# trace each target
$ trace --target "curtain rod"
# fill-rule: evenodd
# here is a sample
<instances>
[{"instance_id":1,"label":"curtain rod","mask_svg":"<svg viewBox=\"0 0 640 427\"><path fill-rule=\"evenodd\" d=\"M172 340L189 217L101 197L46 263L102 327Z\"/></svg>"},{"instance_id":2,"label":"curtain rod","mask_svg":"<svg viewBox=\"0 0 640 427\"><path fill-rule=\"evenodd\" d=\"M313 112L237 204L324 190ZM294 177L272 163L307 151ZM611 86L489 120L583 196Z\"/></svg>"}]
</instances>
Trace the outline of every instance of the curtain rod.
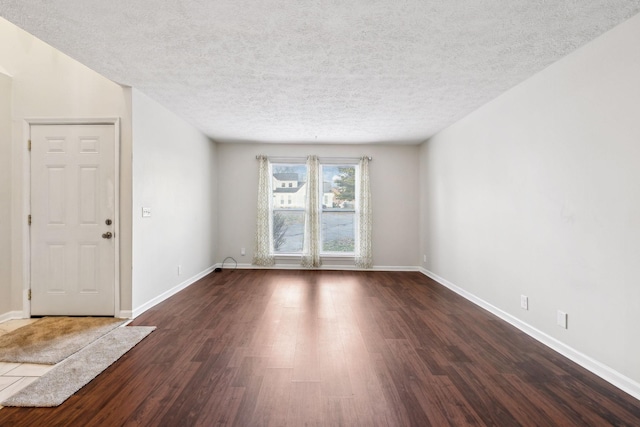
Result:
<instances>
[{"instance_id":1,"label":"curtain rod","mask_svg":"<svg viewBox=\"0 0 640 427\"><path fill-rule=\"evenodd\" d=\"M308 157L298 157L276 156L265 156L270 160L275 159L287 161L306 161ZM354 160L358 160L362 157L319 157L320 160L348 160L346 161ZM366 158L370 161L372 161L372 157L368 156L361 156ZM258 159L262 156L256 154L256 159Z\"/></svg>"}]
</instances>

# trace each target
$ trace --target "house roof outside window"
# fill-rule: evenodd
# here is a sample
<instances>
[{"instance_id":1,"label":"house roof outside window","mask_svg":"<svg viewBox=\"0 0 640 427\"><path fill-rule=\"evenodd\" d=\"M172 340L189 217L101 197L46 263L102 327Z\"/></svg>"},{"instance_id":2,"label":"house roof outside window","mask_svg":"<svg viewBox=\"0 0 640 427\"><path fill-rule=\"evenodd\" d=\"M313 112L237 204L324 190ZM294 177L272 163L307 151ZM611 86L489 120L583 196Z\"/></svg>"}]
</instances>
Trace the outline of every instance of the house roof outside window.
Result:
<instances>
[{"instance_id":1,"label":"house roof outside window","mask_svg":"<svg viewBox=\"0 0 640 427\"><path fill-rule=\"evenodd\" d=\"M283 181L298 181L298 174L296 173L274 173L273 176L276 180Z\"/></svg>"}]
</instances>

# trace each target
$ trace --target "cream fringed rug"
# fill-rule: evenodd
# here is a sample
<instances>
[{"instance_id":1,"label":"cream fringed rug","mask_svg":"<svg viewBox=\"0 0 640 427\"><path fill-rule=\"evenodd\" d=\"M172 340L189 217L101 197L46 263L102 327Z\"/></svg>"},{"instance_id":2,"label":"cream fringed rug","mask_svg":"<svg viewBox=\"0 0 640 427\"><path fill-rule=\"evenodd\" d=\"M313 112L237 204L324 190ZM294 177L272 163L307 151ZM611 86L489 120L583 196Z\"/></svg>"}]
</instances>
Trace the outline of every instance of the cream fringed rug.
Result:
<instances>
[{"instance_id":1,"label":"cream fringed rug","mask_svg":"<svg viewBox=\"0 0 640 427\"><path fill-rule=\"evenodd\" d=\"M4 406L37 407L51 407L59 405L98 375L153 331L156 327L135 326L137 327L123 327L117 328L82 349L65 360L41 377L23 389L0 404Z\"/></svg>"},{"instance_id":2,"label":"cream fringed rug","mask_svg":"<svg viewBox=\"0 0 640 427\"><path fill-rule=\"evenodd\" d=\"M94 317L47 317L0 336L0 362L47 364L55 364L63 360L112 330L123 324L126 320L116 318Z\"/></svg>"}]
</instances>

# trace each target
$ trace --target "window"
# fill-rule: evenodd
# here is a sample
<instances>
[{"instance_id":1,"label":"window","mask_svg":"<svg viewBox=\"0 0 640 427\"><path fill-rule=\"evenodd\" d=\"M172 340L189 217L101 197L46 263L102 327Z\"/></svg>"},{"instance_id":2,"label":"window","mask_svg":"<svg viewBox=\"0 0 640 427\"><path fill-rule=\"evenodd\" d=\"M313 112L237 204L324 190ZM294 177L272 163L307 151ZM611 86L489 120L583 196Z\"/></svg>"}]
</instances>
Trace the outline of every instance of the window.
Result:
<instances>
[{"instance_id":1,"label":"window","mask_svg":"<svg viewBox=\"0 0 640 427\"><path fill-rule=\"evenodd\" d=\"M320 223L321 253L327 255L353 255L355 251L356 176L358 169L357 164L321 164L319 192L318 197L320 208ZM280 200L280 205L272 204L272 246L274 254L301 254L304 242L304 225L307 183L307 169L305 164L271 163L273 201ZM289 185L284 185L285 179Z\"/></svg>"},{"instance_id":2,"label":"window","mask_svg":"<svg viewBox=\"0 0 640 427\"><path fill-rule=\"evenodd\" d=\"M271 168L273 195L273 200L280 199L280 206L272 206L272 247L275 254L300 254L303 248L304 220L306 193L306 166L302 164L279 164L272 163ZM284 181L288 181L289 187ZM296 182L296 188L292 184ZM284 204L287 198L288 203Z\"/></svg>"},{"instance_id":3,"label":"window","mask_svg":"<svg viewBox=\"0 0 640 427\"><path fill-rule=\"evenodd\" d=\"M357 165L321 165L322 187L321 236L321 253L353 253L355 249L355 223L356 177Z\"/></svg>"}]
</instances>

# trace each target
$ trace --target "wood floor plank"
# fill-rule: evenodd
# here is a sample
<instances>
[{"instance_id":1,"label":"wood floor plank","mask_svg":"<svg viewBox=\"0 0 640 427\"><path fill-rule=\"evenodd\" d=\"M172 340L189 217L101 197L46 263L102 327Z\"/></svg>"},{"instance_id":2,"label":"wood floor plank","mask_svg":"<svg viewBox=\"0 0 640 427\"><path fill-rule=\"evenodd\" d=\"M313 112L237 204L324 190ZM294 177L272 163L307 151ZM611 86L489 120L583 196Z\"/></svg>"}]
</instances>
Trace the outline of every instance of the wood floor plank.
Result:
<instances>
[{"instance_id":1,"label":"wood floor plank","mask_svg":"<svg viewBox=\"0 0 640 427\"><path fill-rule=\"evenodd\" d=\"M352 397L353 393L349 376L347 361L344 352L337 321L334 319L320 319L319 330L319 339L318 350L322 395L333 397Z\"/></svg>"},{"instance_id":2,"label":"wood floor plank","mask_svg":"<svg viewBox=\"0 0 640 427\"><path fill-rule=\"evenodd\" d=\"M286 306L282 308L282 314L278 322L276 333L273 341L272 350L268 367L275 368L293 368L297 342L296 341L299 317L299 309Z\"/></svg>"},{"instance_id":3,"label":"wood floor plank","mask_svg":"<svg viewBox=\"0 0 640 427\"><path fill-rule=\"evenodd\" d=\"M384 395L386 404L389 410L390 425L400 426L405 425L411 425L410 420L409 412L412 408L407 408L408 401L403 398L406 391L401 385L397 387L383 355L376 353L372 355L372 363Z\"/></svg>"},{"instance_id":4,"label":"wood floor plank","mask_svg":"<svg viewBox=\"0 0 640 427\"><path fill-rule=\"evenodd\" d=\"M323 426L324 421L323 414L321 390L320 382L298 381L293 381L291 385L291 392L287 414L286 425L295 426Z\"/></svg>"},{"instance_id":5,"label":"wood floor plank","mask_svg":"<svg viewBox=\"0 0 640 427\"><path fill-rule=\"evenodd\" d=\"M263 381L257 396L256 405L249 425L272 426L281 426L286 424L292 385L290 368L267 368Z\"/></svg>"},{"instance_id":6,"label":"wood floor plank","mask_svg":"<svg viewBox=\"0 0 640 427\"><path fill-rule=\"evenodd\" d=\"M471 420L477 422L477 416L468 410L463 403L464 398L454 390L450 381L445 381L447 393L445 399L442 388L443 382L431 373L408 340L388 340L390 354L395 361L395 365L402 366L404 378L403 388L408 388L416 398L424 413L429 420L430 424L436 426L445 425L450 422L458 423L464 420L467 424Z\"/></svg>"},{"instance_id":7,"label":"wood floor plank","mask_svg":"<svg viewBox=\"0 0 640 427\"><path fill-rule=\"evenodd\" d=\"M307 382L319 382L321 378L320 365L319 361L320 356L318 347L319 343L318 339L319 319L313 314L307 313L303 313L303 317L298 324L297 338L295 344L295 350L293 362L292 381Z\"/></svg>"},{"instance_id":8,"label":"wood floor plank","mask_svg":"<svg viewBox=\"0 0 640 427\"><path fill-rule=\"evenodd\" d=\"M122 395L128 398L133 398L137 406L125 420L124 425L158 425L166 413L171 407L179 395L171 392L180 387L185 387L192 377L198 370L200 363L192 363L187 365L189 369L185 371L173 371L169 377L165 374L166 368L160 365L152 365L148 371L141 372L147 380L153 381L153 384L142 384L137 388L133 388L122 391ZM144 396L139 396L138 389L150 390L148 394ZM115 405L110 405L114 410L119 408ZM106 418L104 425L108 424Z\"/></svg>"},{"instance_id":9,"label":"wood floor plank","mask_svg":"<svg viewBox=\"0 0 640 427\"><path fill-rule=\"evenodd\" d=\"M482 420L485 423L489 425L520 425L515 417L496 396L490 389L490 385L483 383L476 377L474 373L462 365L452 366L447 369L447 376Z\"/></svg>"},{"instance_id":10,"label":"wood floor plank","mask_svg":"<svg viewBox=\"0 0 640 427\"><path fill-rule=\"evenodd\" d=\"M0 426L67 425L108 426L191 425L392 426L491 425L603 425L640 426L640 402L506 323L417 272L228 270L211 274L136 318L131 325L155 325L158 329L58 408L1 408Z\"/></svg>"},{"instance_id":11,"label":"wood floor plank","mask_svg":"<svg viewBox=\"0 0 640 427\"><path fill-rule=\"evenodd\" d=\"M507 403L511 409L510 410L516 418L524 417L539 420L540 425L554 425L554 420L567 419L567 414L560 402L556 400L548 399L548 395L540 386L525 382L516 374L499 374L493 376L498 396L503 396L502 393L507 396L501 398L502 401ZM536 402L532 405L530 402Z\"/></svg>"},{"instance_id":12,"label":"wood floor plank","mask_svg":"<svg viewBox=\"0 0 640 427\"><path fill-rule=\"evenodd\" d=\"M245 389L236 387L229 387L220 394L212 394L207 402L203 405L202 410L195 425L208 426L225 426L232 425L237 416L242 399L244 397Z\"/></svg>"},{"instance_id":13,"label":"wood floor plank","mask_svg":"<svg viewBox=\"0 0 640 427\"><path fill-rule=\"evenodd\" d=\"M223 396L227 386L233 382L237 373L237 368L228 368L227 366L233 352L232 348L228 348L218 354L212 354L210 359L201 363L198 370L184 387L162 419L162 423L168 425L194 425L201 413L193 408L205 407L204 403L208 402L211 395Z\"/></svg>"}]
</instances>

